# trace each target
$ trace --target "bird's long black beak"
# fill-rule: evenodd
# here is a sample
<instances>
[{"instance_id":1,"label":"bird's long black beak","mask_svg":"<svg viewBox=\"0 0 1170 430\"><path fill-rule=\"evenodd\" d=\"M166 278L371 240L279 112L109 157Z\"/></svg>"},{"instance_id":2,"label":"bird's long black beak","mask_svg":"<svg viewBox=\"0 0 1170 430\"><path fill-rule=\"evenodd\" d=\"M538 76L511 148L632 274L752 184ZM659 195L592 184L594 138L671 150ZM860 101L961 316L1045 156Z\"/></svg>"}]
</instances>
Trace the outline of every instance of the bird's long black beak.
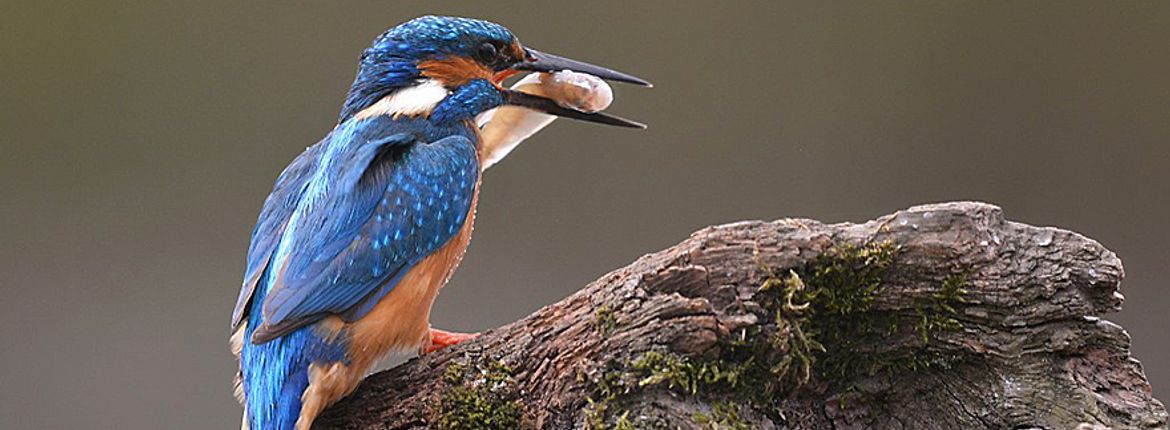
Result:
<instances>
[{"instance_id":1,"label":"bird's long black beak","mask_svg":"<svg viewBox=\"0 0 1170 430\"><path fill-rule=\"evenodd\" d=\"M514 70L552 73L565 70L592 75L603 79L651 87L651 83L635 76L603 67L542 52L532 49L526 49L527 58L513 66ZM523 107L563 117L602 124L634 128L647 128L644 124L602 112L590 113L579 111L561 106L551 99L511 90L505 90L505 104Z\"/></svg>"},{"instance_id":2,"label":"bird's long black beak","mask_svg":"<svg viewBox=\"0 0 1170 430\"><path fill-rule=\"evenodd\" d=\"M645 129L646 125L641 123L602 112L589 113L561 106L551 99L513 90L505 90L505 104L527 108L557 116L615 126Z\"/></svg>"},{"instance_id":3,"label":"bird's long black beak","mask_svg":"<svg viewBox=\"0 0 1170 430\"><path fill-rule=\"evenodd\" d=\"M619 82L623 82L648 87L653 87L651 83L641 78L622 72L591 64L546 53L532 49L526 48L527 58L513 66L514 70L544 72L555 72L568 69L575 72L589 74L604 79Z\"/></svg>"}]
</instances>

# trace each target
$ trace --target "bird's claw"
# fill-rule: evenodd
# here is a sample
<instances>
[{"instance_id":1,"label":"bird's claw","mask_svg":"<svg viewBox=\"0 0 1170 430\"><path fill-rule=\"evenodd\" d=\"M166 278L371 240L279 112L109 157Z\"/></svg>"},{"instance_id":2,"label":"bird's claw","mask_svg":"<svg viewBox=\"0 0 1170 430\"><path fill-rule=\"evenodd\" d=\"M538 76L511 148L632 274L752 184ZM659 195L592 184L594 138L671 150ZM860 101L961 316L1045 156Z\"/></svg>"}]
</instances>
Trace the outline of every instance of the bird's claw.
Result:
<instances>
[{"instance_id":1,"label":"bird's claw","mask_svg":"<svg viewBox=\"0 0 1170 430\"><path fill-rule=\"evenodd\" d=\"M423 354L428 354L458 343L478 337L480 333L459 333L446 331L432 328L430 331L430 340L429 344L425 345L422 350Z\"/></svg>"}]
</instances>

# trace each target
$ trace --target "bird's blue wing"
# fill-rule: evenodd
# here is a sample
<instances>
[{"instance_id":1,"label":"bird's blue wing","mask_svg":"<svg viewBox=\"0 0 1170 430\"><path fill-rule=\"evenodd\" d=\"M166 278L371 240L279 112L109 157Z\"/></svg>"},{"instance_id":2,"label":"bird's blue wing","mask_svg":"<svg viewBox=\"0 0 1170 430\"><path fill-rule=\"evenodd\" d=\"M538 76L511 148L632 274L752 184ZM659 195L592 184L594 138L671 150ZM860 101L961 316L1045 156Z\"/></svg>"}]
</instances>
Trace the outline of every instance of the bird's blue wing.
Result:
<instances>
[{"instance_id":1,"label":"bird's blue wing","mask_svg":"<svg viewBox=\"0 0 1170 430\"><path fill-rule=\"evenodd\" d=\"M323 144L319 143L308 148L288 165L278 178L272 191L263 204L262 210L251 236L251 241L247 255L244 281L232 317L232 326L233 332L244 319L256 287L269 262L287 224L289 217L295 210L305 190L309 178L313 172L316 159Z\"/></svg>"},{"instance_id":2,"label":"bird's blue wing","mask_svg":"<svg viewBox=\"0 0 1170 430\"><path fill-rule=\"evenodd\" d=\"M475 147L466 136L452 136L429 143L421 142L402 143L401 138L372 140L348 154L338 154L340 162L330 161L331 169L323 165L310 181L300 204L292 216L270 264L275 272L262 308L263 324L253 333L252 342L261 343L331 314L338 314L351 321L361 317L388 292L410 268L454 237L466 221L470 211L479 170Z\"/></svg>"}]
</instances>

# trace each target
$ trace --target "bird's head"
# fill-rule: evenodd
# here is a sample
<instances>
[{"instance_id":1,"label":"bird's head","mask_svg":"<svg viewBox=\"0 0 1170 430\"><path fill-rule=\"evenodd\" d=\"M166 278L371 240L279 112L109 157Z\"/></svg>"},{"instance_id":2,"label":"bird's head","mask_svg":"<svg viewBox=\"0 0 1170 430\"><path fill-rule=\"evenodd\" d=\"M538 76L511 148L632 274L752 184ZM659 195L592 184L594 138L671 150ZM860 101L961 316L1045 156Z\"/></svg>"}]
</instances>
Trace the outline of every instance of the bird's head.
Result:
<instances>
[{"instance_id":1,"label":"bird's head","mask_svg":"<svg viewBox=\"0 0 1170 430\"><path fill-rule=\"evenodd\" d=\"M451 119L465 119L501 105L514 105L574 119L628 127L644 127L640 124L604 113L588 113L562 107L550 99L506 89L500 85L504 79L521 72L551 72L565 70L589 74L605 79L648 86L649 82L628 74L524 47L508 29L495 23L468 18L425 16L404 23L390 29L377 38L363 54L358 72L342 110L340 120L376 113L406 114L426 114Z\"/></svg>"}]
</instances>

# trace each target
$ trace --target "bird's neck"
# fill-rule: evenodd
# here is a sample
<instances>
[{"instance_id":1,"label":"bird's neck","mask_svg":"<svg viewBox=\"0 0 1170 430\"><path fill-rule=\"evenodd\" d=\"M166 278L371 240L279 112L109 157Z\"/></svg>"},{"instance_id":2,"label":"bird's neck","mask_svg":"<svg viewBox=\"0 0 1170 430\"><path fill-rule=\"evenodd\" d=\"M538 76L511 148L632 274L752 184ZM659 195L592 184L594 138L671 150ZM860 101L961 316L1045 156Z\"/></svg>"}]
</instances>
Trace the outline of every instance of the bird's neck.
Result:
<instances>
[{"instance_id":1,"label":"bird's neck","mask_svg":"<svg viewBox=\"0 0 1170 430\"><path fill-rule=\"evenodd\" d=\"M392 116L392 118L407 117L429 116L451 93L448 89L435 80L428 79L419 81L413 85L400 88L386 95L371 105L354 114L354 118L361 120L384 115Z\"/></svg>"},{"instance_id":2,"label":"bird's neck","mask_svg":"<svg viewBox=\"0 0 1170 430\"><path fill-rule=\"evenodd\" d=\"M360 120L383 116L388 116L396 120L403 119L425 118L433 123L461 123L470 121L480 114L503 104L503 96L489 81L481 79L472 80L452 90L433 79L420 79L411 85L399 88L389 93L369 106L355 113L352 118Z\"/></svg>"},{"instance_id":3,"label":"bird's neck","mask_svg":"<svg viewBox=\"0 0 1170 430\"><path fill-rule=\"evenodd\" d=\"M360 112L370 107L391 94L405 88L417 85L421 75L414 62L404 58L394 58L383 60L368 60L363 56L363 63L350 87L340 113L339 123L347 121Z\"/></svg>"}]
</instances>

